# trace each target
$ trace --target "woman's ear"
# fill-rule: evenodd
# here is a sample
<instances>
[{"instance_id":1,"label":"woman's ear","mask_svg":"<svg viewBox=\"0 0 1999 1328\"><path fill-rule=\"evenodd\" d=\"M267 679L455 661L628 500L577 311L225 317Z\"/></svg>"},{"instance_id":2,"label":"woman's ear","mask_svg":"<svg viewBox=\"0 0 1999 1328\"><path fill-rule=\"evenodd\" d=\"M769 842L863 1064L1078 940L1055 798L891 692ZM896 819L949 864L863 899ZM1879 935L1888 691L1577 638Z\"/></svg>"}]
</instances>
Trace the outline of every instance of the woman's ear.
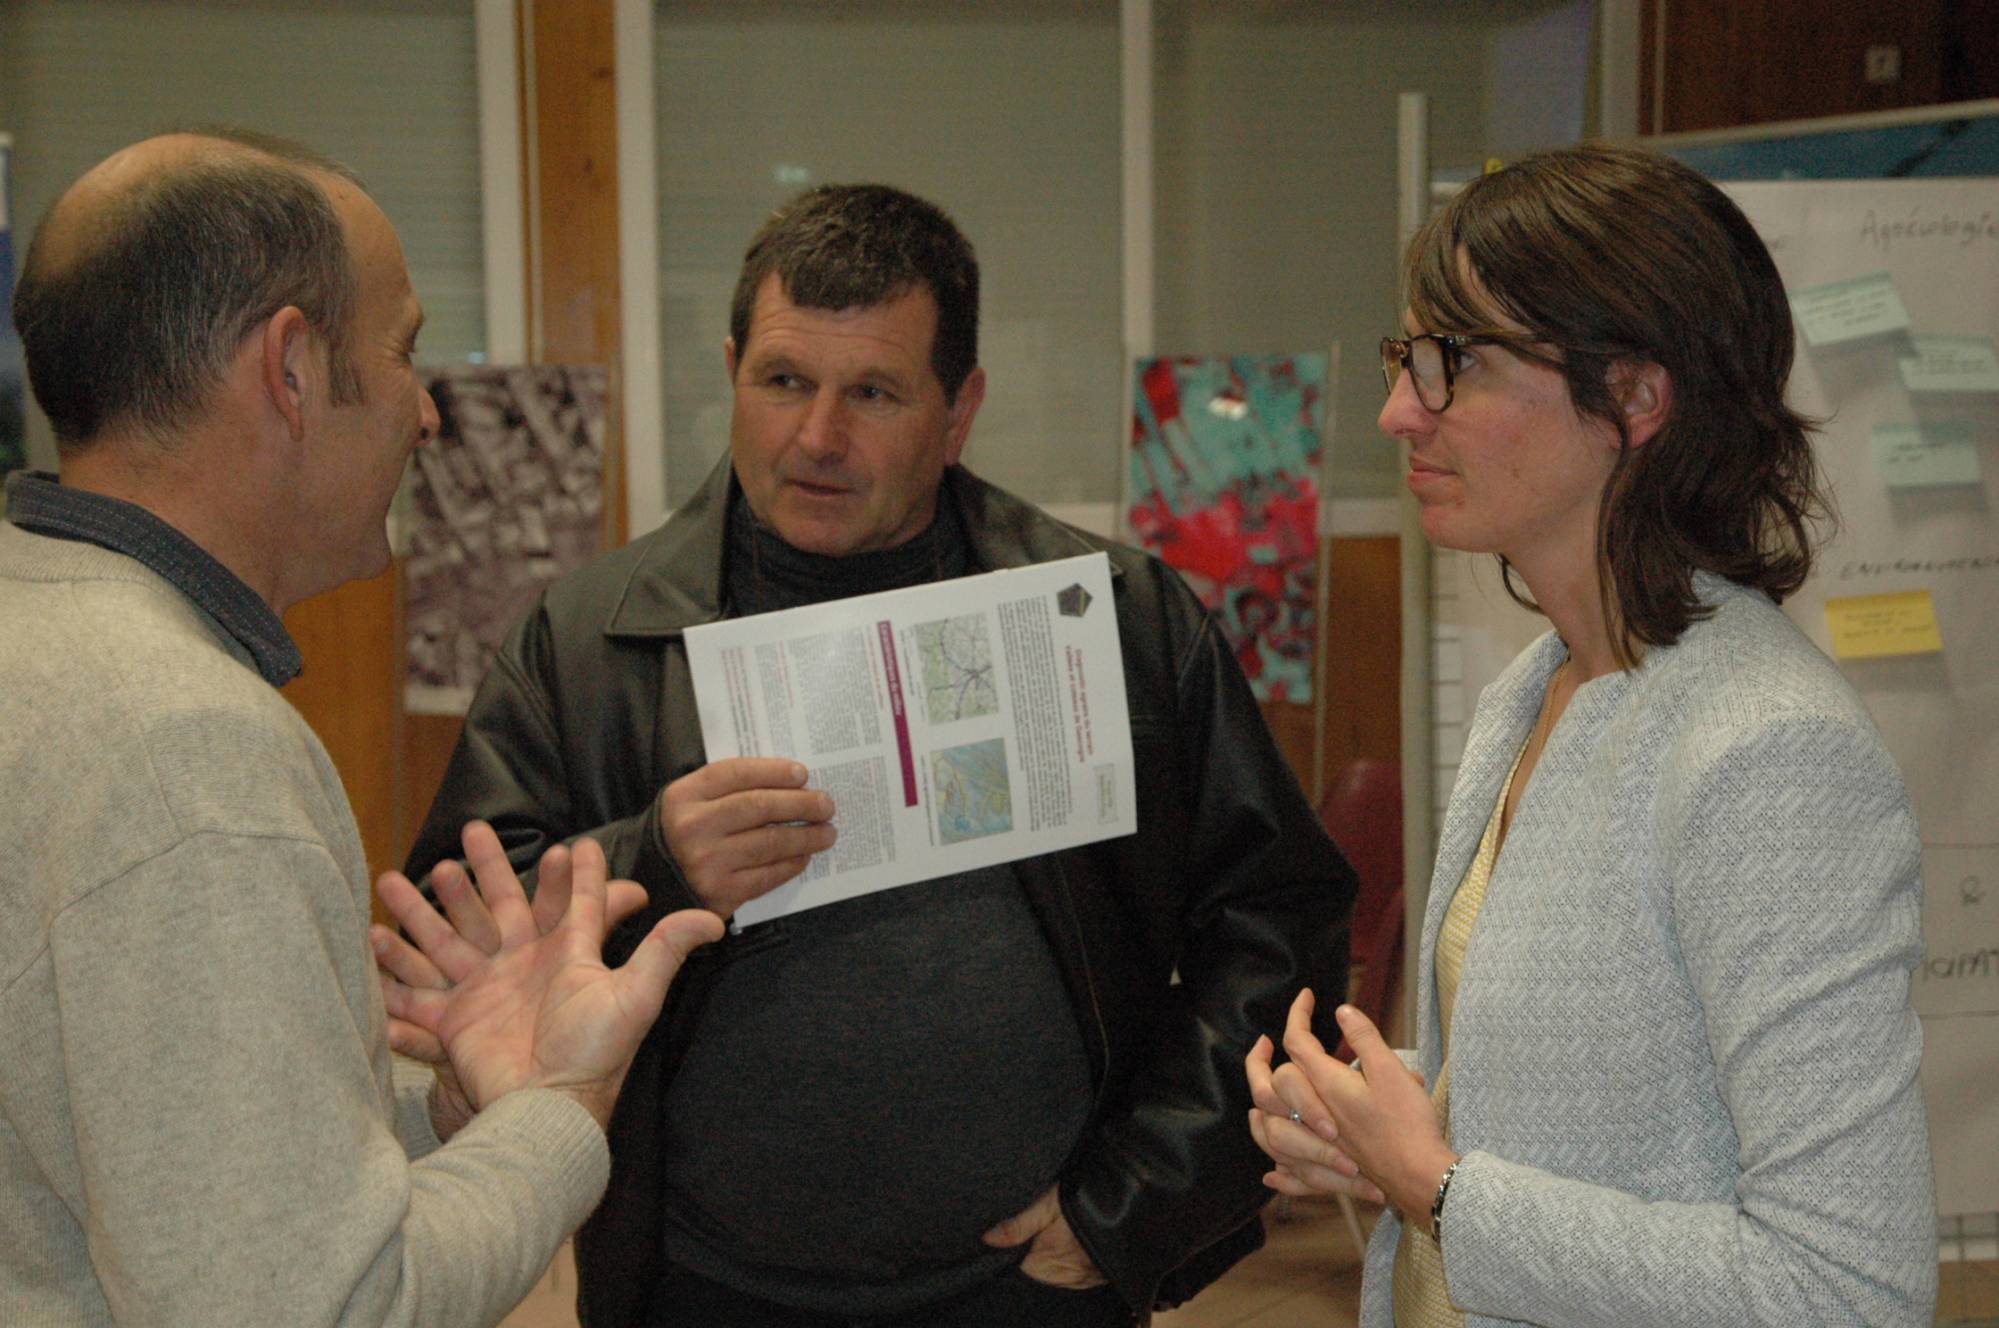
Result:
<instances>
[{"instance_id":1,"label":"woman's ear","mask_svg":"<svg viewBox=\"0 0 1999 1328\"><path fill-rule=\"evenodd\" d=\"M1663 366L1651 361L1626 360L1613 367L1610 376L1610 387L1622 413L1630 448L1642 446L1658 433L1670 417L1673 403L1673 383Z\"/></svg>"}]
</instances>

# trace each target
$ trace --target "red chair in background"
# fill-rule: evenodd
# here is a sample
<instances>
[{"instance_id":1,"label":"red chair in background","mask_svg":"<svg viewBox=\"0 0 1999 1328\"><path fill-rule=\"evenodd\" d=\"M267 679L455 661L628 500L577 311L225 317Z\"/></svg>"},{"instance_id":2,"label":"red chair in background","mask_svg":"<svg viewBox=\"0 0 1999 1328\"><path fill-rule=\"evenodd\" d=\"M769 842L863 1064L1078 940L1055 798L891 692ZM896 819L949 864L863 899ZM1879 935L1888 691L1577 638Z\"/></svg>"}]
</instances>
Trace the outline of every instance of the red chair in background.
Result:
<instances>
[{"instance_id":1,"label":"red chair in background","mask_svg":"<svg viewBox=\"0 0 1999 1328\"><path fill-rule=\"evenodd\" d=\"M1351 863L1358 877L1358 889L1350 922L1351 988L1346 998L1385 1031L1400 977L1403 933L1403 819L1399 762L1363 757L1347 764L1338 774L1318 807L1322 823ZM1350 1061L1352 1050L1343 1041L1337 1055Z\"/></svg>"},{"instance_id":2,"label":"red chair in background","mask_svg":"<svg viewBox=\"0 0 1999 1328\"><path fill-rule=\"evenodd\" d=\"M1344 766L1320 802L1319 812L1323 825L1352 864L1359 882L1350 924L1350 988L1346 998L1386 1032L1402 969L1404 924L1402 791L1399 762L1363 757ZM1340 1195L1341 1210L1357 1250L1365 1254L1365 1240L1352 1199ZM1335 1055L1351 1062L1354 1052L1343 1038Z\"/></svg>"}]
</instances>

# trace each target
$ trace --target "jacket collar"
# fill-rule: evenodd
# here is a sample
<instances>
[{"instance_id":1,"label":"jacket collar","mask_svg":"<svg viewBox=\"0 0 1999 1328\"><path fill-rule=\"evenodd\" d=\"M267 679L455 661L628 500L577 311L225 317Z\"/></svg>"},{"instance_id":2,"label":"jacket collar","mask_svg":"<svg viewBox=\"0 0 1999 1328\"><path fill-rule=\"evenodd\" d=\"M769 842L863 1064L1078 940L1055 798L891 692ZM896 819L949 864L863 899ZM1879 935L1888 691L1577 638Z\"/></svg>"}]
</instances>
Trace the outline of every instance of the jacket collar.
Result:
<instances>
[{"instance_id":1,"label":"jacket collar","mask_svg":"<svg viewBox=\"0 0 1999 1328\"><path fill-rule=\"evenodd\" d=\"M634 565L605 626L606 636L641 637L673 636L688 628L723 618L721 600L726 524L735 485L730 457L724 456L694 495L656 533L641 540ZM977 571L993 571L1041 563L1098 551L1099 545L1027 503L971 474L960 465L947 469L942 486L943 500L956 504ZM1122 575L1116 563L1112 563L1113 582Z\"/></svg>"},{"instance_id":2,"label":"jacket collar","mask_svg":"<svg viewBox=\"0 0 1999 1328\"><path fill-rule=\"evenodd\" d=\"M653 636L677 634L684 628L719 620L725 526L733 487L733 473L726 453L691 499L675 511L660 529L632 545L637 558L605 626L607 636Z\"/></svg>"}]
</instances>

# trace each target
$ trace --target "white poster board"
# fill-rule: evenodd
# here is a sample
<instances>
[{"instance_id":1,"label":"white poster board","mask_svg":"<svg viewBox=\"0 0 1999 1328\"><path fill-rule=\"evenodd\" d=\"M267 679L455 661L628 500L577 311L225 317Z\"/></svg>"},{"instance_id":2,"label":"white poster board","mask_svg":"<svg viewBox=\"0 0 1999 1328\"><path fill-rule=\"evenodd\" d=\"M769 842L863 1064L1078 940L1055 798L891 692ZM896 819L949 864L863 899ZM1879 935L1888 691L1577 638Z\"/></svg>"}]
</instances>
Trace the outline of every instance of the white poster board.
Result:
<instances>
[{"instance_id":1,"label":"white poster board","mask_svg":"<svg viewBox=\"0 0 1999 1328\"><path fill-rule=\"evenodd\" d=\"M1838 507L1840 531L1824 548L1814 577L1785 607L1857 687L1906 777L1923 838L1926 960L1912 992L1925 1029L1924 1089L1929 1108L1942 1216L1999 1210L1999 522L1999 220L1999 179L1750 183L1727 186L1769 244L1792 299L1802 335L1790 395L1796 408L1825 421L1818 454Z\"/></svg>"},{"instance_id":2,"label":"white poster board","mask_svg":"<svg viewBox=\"0 0 1999 1328\"><path fill-rule=\"evenodd\" d=\"M1817 450L1841 525L1822 549L1814 578L1784 606L1858 689L1907 779L1923 836L1926 960L1912 991L1925 1031L1924 1077L1942 1216L1999 1211L1999 523L1999 179L1805 181L1724 184L1764 235L1791 294L1801 334L1790 400L1823 424ZM1435 581L1438 787L1447 791L1476 696L1523 645L1548 625L1505 598L1494 559L1438 552Z\"/></svg>"}]
</instances>

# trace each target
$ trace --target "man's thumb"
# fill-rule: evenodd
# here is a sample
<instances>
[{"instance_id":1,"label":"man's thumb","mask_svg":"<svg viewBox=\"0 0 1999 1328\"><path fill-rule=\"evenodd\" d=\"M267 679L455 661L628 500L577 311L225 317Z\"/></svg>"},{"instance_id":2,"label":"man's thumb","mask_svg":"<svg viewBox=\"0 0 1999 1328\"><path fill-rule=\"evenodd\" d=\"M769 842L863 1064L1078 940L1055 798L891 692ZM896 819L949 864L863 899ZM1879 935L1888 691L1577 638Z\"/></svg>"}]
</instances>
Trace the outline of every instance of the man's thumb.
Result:
<instances>
[{"instance_id":1,"label":"man's thumb","mask_svg":"<svg viewBox=\"0 0 1999 1328\"><path fill-rule=\"evenodd\" d=\"M984 1243L993 1248L1013 1248L1031 1239L1033 1234L1023 1214L1005 1220L988 1230L982 1237Z\"/></svg>"},{"instance_id":2,"label":"man's thumb","mask_svg":"<svg viewBox=\"0 0 1999 1328\"><path fill-rule=\"evenodd\" d=\"M659 921L621 968L628 981L635 981L656 1010L663 1002L665 991L689 955L696 949L721 938L725 929L721 918L707 910L690 908L671 913Z\"/></svg>"},{"instance_id":3,"label":"man's thumb","mask_svg":"<svg viewBox=\"0 0 1999 1328\"><path fill-rule=\"evenodd\" d=\"M1052 1191L1021 1212L995 1225L982 1236L983 1243L995 1248L1011 1248L1030 1241L1052 1222L1055 1213L1059 1211L1058 1203Z\"/></svg>"}]
</instances>

